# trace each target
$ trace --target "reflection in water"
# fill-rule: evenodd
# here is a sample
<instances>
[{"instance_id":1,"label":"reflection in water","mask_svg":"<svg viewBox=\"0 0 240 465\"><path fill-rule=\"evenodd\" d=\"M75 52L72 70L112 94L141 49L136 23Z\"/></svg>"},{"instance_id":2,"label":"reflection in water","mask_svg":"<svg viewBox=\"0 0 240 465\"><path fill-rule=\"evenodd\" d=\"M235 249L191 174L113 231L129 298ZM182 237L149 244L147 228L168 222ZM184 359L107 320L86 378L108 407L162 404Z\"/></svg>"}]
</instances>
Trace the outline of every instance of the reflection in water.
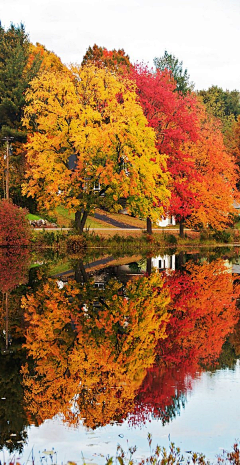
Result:
<instances>
[{"instance_id":1,"label":"reflection in water","mask_svg":"<svg viewBox=\"0 0 240 465\"><path fill-rule=\"evenodd\" d=\"M54 280L47 280L34 295L29 295L23 301L25 316L28 326L26 336L26 348L34 363L28 362L23 369L26 403L31 414L40 422L61 412L68 422L76 424L84 417L84 425L93 428L124 419L132 407L135 395L145 376L147 368L153 364L155 359L155 348L158 341L166 337L165 329L168 316L166 307L169 302L168 291L163 288L163 280L157 272L149 276L142 276L136 280L128 282L123 292L121 284L116 280L110 280L103 291L95 287L91 281L77 285L72 282L60 289Z\"/></svg>"},{"instance_id":2,"label":"reflection in water","mask_svg":"<svg viewBox=\"0 0 240 465\"><path fill-rule=\"evenodd\" d=\"M113 268L90 277L86 272L83 262L78 261L75 271L75 280L59 284L59 279L49 279L45 268L35 272L33 288L15 285L25 283L28 257L21 256L21 266L13 261L13 269L17 270L9 283L0 275L2 304L2 357L5 368L1 371L0 387L3 398L6 391L9 398L13 396L21 407L17 416L20 422L14 424L12 419L16 408L14 402L4 410L4 404L0 404L0 414L1 430L6 432L0 447L7 446L10 450L21 449L26 436L26 426L28 422L38 424L60 413L68 424L77 426L80 422L92 429L115 422L120 423L127 418L131 425L143 424L153 418L160 420L163 425L173 419L185 405L187 393L192 387L192 382L204 370L233 364L239 352L239 328L236 301L239 294L239 286L221 259L210 262L204 261L197 264L190 261L179 270L175 270L175 260L161 257L151 261L165 272L154 271L150 274L143 273L143 262L128 265L128 276L124 278L119 269ZM6 301L11 335L13 342L9 354L9 340L6 336ZM7 366L19 382L7 384Z\"/></svg>"},{"instance_id":3,"label":"reflection in water","mask_svg":"<svg viewBox=\"0 0 240 465\"><path fill-rule=\"evenodd\" d=\"M22 451L25 442L27 438L27 427L29 423L28 421L26 412L24 408L24 398L23 400L24 393L20 375L21 365L23 362L23 357L14 353L15 354L0 355L0 364L1 368L0 373L0 429L1 433L0 438L0 449L2 449L5 445L9 451Z\"/></svg>"},{"instance_id":4,"label":"reflection in water","mask_svg":"<svg viewBox=\"0 0 240 465\"><path fill-rule=\"evenodd\" d=\"M181 402L184 406L184 396L191 387L191 382L204 367L213 367L218 361L226 337L231 333L238 319L238 315L236 307L236 301L239 295L239 286L226 267L224 262L220 259L210 263L205 262L199 265L189 262L185 267L185 272L173 271L166 274L164 286L170 291L171 300L168 309L170 316L167 326L167 337L163 341L159 341L156 350L157 363L150 369L140 389L136 402L135 413L142 421L150 416L158 417L164 423L169 420L178 413Z\"/></svg>"},{"instance_id":5,"label":"reflection in water","mask_svg":"<svg viewBox=\"0 0 240 465\"><path fill-rule=\"evenodd\" d=\"M0 303L1 313L0 326L1 336L0 341L2 354L3 353L7 354L10 349L12 338L17 339L23 335L21 301L23 291L23 287L18 287L21 285L25 285L28 281L28 271L30 256L28 249L18 247L20 248L4 248L0 249Z\"/></svg>"},{"instance_id":6,"label":"reflection in water","mask_svg":"<svg viewBox=\"0 0 240 465\"><path fill-rule=\"evenodd\" d=\"M12 452L15 450L21 451L26 440L27 436L26 428L28 424L25 411L23 398L24 394L22 385L20 372L24 357L19 351L23 339L24 333L21 304L21 300L24 286L28 280L28 269L30 257L29 250L22 248L0 249L0 307L1 311L0 328L1 333L0 342L1 349L0 362L0 429L1 433L0 438L0 450L5 446Z\"/></svg>"},{"instance_id":7,"label":"reflection in water","mask_svg":"<svg viewBox=\"0 0 240 465\"><path fill-rule=\"evenodd\" d=\"M0 248L0 292L5 293L10 292L18 286L22 284L26 284L28 281L28 274L30 255L28 248L14 247L12 248Z\"/></svg>"}]
</instances>

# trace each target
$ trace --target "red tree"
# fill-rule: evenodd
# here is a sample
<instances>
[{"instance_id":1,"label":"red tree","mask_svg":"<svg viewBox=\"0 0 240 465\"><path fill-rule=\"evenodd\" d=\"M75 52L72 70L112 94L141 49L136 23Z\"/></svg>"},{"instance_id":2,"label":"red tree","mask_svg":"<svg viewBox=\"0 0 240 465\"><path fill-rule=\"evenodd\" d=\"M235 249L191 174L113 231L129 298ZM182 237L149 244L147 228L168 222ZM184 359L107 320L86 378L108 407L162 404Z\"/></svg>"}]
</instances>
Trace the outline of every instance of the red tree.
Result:
<instances>
[{"instance_id":1,"label":"red tree","mask_svg":"<svg viewBox=\"0 0 240 465\"><path fill-rule=\"evenodd\" d=\"M128 55L126 55L123 49L109 51L104 47L100 47L95 44L94 43L93 47L89 47L84 56L82 61L82 65L85 65L90 62L94 64L95 66L100 67L107 67L115 70L119 72L123 71L125 69L129 70L131 66L130 60Z\"/></svg>"},{"instance_id":2,"label":"red tree","mask_svg":"<svg viewBox=\"0 0 240 465\"><path fill-rule=\"evenodd\" d=\"M176 88L176 84L168 71L161 72L158 70L154 73L144 66L136 66L131 72L131 78L136 82L137 90L141 104L150 126L155 129L157 139L156 144L160 153L168 154L168 169L172 177L171 186L171 201L168 213L176 216L181 225L183 222L199 204L194 188L194 180L200 178L195 165L194 160L183 148L183 144L185 144L196 141L198 137L198 107L196 97L189 93L185 96L175 92Z\"/></svg>"}]
</instances>

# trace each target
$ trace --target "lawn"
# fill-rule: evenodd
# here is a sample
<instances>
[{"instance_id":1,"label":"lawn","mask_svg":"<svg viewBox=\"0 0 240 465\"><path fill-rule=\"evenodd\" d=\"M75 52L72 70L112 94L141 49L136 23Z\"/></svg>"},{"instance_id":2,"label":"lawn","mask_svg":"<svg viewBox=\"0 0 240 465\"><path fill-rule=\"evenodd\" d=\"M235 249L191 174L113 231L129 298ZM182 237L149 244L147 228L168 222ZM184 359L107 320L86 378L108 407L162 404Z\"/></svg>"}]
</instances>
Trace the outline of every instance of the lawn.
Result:
<instances>
[{"instance_id":1,"label":"lawn","mask_svg":"<svg viewBox=\"0 0 240 465\"><path fill-rule=\"evenodd\" d=\"M30 221L38 220L42 218L38 215L32 214L30 213L26 215L26 218Z\"/></svg>"},{"instance_id":2,"label":"lawn","mask_svg":"<svg viewBox=\"0 0 240 465\"><path fill-rule=\"evenodd\" d=\"M55 215L57 219L57 224L61 227L71 227L75 217L74 213L70 213L66 208L62 206L58 206L55 211ZM89 216L86 222L86 228L111 228L112 226L107 224L107 223L97 220L93 217Z\"/></svg>"},{"instance_id":3,"label":"lawn","mask_svg":"<svg viewBox=\"0 0 240 465\"><path fill-rule=\"evenodd\" d=\"M103 215L109 218L129 226L129 228L134 227L146 230L146 220L144 220L132 217L129 215L118 213L111 213L100 209L96 209L96 213ZM59 227L66 228L72 227L74 219L74 213L69 212L66 208L62 206L58 206L55 210L53 214L53 219ZM88 216L86 223L86 229L93 229L106 228L110 229L114 231L115 227L110 224L98 219L94 218L94 216ZM40 216L38 215L28 214L27 217L30 220L37 220L44 217L44 215ZM178 226L170 226L166 228L159 227L160 232L161 230L171 228L178 229ZM153 228L157 228L155 225Z\"/></svg>"}]
</instances>

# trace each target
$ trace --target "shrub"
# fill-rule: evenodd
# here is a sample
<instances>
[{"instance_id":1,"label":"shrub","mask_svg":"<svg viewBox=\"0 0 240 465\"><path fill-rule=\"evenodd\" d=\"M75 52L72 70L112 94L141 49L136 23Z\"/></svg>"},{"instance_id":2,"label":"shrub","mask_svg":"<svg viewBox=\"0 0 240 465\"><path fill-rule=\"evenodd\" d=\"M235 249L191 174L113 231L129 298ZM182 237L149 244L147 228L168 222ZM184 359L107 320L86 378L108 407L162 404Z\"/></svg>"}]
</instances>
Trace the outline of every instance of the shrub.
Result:
<instances>
[{"instance_id":1,"label":"shrub","mask_svg":"<svg viewBox=\"0 0 240 465\"><path fill-rule=\"evenodd\" d=\"M177 243L177 237L175 235L171 234L166 234L166 239L165 239L167 244L172 245L176 245Z\"/></svg>"},{"instance_id":2,"label":"shrub","mask_svg":"<svg viewBox=\"0 0 240 465\"><path fill-rule=\"evenodd\" d=\"M0 200L0 244L6 246L27 245L29 244L31 232L29 223L26 218L27 210L21 208L15 205L10 201L4 200Z\"/></svg>"},{"instance_id":3,"label":"shrub","mask_svg":"<svg viewBox=\"0 0 240 465\"><path fill-rule=\"evenodd\" d=\"M82 250L86 247L86 240L84 236L82 235L72 235L67 238L67 248L69 252L74 253L80 252Z\"/></svg>"},{"instance_id":4,"label":"shrub","mask_svg":"<svg viewBox=\"0 0 240 465\"><path fill-rule=\"evenodd\" d=\"M210 231L206 229L204 229L200 231L200 241L205 241L209 240L210 236Z\"/></svg>"},{"instance_id":5,"label":"shrub","mask_svg":"<svg viewBox=\"0 0 240 465\"><path fill-rule=\"evenodd\" d=\"M214 239L218 242L226 243L230 243L232 240L232 236L230 232L224 230L222 231L215 231L213 235Z\"/></svg>"}]
</instances>

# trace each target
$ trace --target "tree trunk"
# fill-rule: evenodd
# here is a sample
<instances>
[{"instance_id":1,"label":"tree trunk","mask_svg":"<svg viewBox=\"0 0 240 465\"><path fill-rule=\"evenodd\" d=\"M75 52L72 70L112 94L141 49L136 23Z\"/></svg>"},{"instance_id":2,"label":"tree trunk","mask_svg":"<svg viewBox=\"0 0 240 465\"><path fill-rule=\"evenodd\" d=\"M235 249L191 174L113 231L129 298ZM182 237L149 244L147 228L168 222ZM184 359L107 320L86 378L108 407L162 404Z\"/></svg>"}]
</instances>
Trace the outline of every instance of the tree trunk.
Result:
<instances>
[{"instance_id":1,"label":"tree trunk","mask_svg":"<svg viewBox=\"0 0 240 465\"><path fill-rule=\"evenodd\" d=\"M186 255L185 253L181 251L178 255L177 258L177 268L178 270L182 270L183 269L185 264L186 264Z\"/></svg>"},{"instance_id":2,"label":"tree trunk","mask_svg":"<svg viewBox=\"0 0 240 465\"><path fill-rule=\"evenodd\" d=\"M150 276L152 271L152 259L153 258L149 257L147 259L147 265L146 270L148 275Z\"/></svg>"},{"instance_id":3,"label":"tree trunk","mask_svg":"<svg viewBox=\"0 0 240 465\"><path fill-rule=\"evenodd\" d=\"M83 232L86 222L88 214L88 213L85 209L83 212L77 211L75 214L75 227L79 235L83 234Z\"/></svg>"},{"instance_id":4,"label":"tree trunk","mask_svg":"<svg viewBox=\"0 0 240 465\"><path fill-rule=\"evenodd\" d=\"M185 220L181 219L179 225L179 234L182 239L184 236L184 221Z\"/></svg>"},{"instance_id":5,"label":"tree trunk","mask_svg":"<svg viewBox=\"0 0 240 465\"><path fill-rule=\"evenodd\" d=\"M88 280L88 276L87 274L82 260L78 260L78 261L75 267L75 279L77 283L82 283L82 282L86 283Z\"/></svg>"},{"instance_id":6,"label":"tree trunk","mask_svg":"<svg viewBox=\"0 0 240 465\"><path fill-rule=\"evenodd\" d=\"M147 219L147 233L151 235L152 233L152 222L150 218L148 216Z\"/></svg>"}]
</instances>

